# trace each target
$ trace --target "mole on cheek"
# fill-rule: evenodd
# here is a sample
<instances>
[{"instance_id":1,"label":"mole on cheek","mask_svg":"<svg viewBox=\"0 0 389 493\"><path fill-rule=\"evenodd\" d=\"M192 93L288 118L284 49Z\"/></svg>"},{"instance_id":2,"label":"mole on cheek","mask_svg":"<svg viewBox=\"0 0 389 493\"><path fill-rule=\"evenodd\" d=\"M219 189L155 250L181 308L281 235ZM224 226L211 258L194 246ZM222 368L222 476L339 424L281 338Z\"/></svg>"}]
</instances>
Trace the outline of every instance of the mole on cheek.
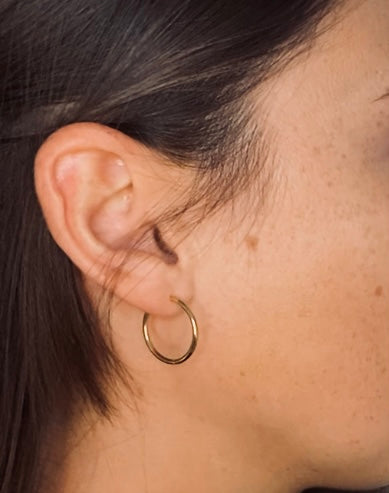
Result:
<instances>
[{"instance_id":1,"label":"mole on cheek","mask_svg":"<svg viewBox=\"0 0 389 493\"><path fill-rule=\"evenodd\" d=\"M257 249L258 243L258 238L254 236L247 236L245 239L245 241L249 249L250 250L254 251Z\"/></svg>"},{"instance_id":2,"label":"mole on cheek","mask_svg":"<svg viewBox=\"0 0 389 493\"><path fill-rule=\"evenodd\" d=\"M382 286L377 286L375 290L375 296L382 296L383 289Z\"/></svg>"}]
</instances>

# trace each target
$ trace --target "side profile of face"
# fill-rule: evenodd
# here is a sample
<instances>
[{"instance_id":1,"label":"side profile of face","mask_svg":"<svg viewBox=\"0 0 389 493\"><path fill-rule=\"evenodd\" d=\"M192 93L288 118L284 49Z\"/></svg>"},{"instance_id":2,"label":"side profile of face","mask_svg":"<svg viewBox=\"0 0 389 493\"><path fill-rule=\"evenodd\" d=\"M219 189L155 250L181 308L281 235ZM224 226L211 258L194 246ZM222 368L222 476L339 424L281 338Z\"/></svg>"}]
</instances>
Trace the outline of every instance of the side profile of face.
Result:
<instances>
[{"instance_id":1,"label":"side profile of face","mask_svg":"<svg viewBox=\"0 0 389 493\"><path fill-rule=\"evenodd\" d=\"M243 229L214 242L202 258L203 268L198 269L199 298L209 300L206 310L211 320L204 349L207 377L212 383L210 396L217 394L220 414L226 420L233 415L251 426L251 438L271 429L281 448L288 442L292 451L317 477L319 484L327 476L328 486L348 488L371 487L389 482L389 124L389 97L381 97L389 91L389 11L387 2L374 0L355 4L343 21L323 37L309 55L269 84L265 106L268 111L266 122L276 151L273 159L279 183L275 198L247 235Z\"/></svg>"},{"instance_id":2,"label":"side profile of face","mask_svg":"<svg viewBox=\"0 0 389 493\"><path fill-rule=\"evenodd\" d=\"M236 234L215 241L203 257L204 269L198 273L202 289L201 298L208 300L207 312L212 321L207 338L208 369L220 407L217 412L228 409L225 419L233 413L252 426L252 437L270 429L283 447L286 441L302 462L322 481L327 470L328 486L345 488L372 487L389 481L389 98L381 97L389 91L389 9L386 1L363 2L346 16L342 23L324 37L306 59L270 83L267 98L268 118L266 122L274 133L272 143L277 150L274 158L279 184L278 192L270 207L246 236L241 228L239 242ZM209 271L215 281L210 283Z\"/></svg>"},{"instance_id":3,"label":"side profile of face","mask_svg":"<svg viewBox=\"0 0 389 493\"><path fill-rule=\"evenodd\" d=\"M275 197L248 233L241 227L229 236L214 239L197 270L199 300L208 300L205 308L209 323L199 358L199 372L205 372L203 392L212 401L216 394L218 404L214 421L236 419L251 427L251 440L269 433L273 435L268 446L257 454L265 454L278 445L288 455L297 457L321 481L332 487L359 488L389 483L389 129L389 97L383 97L389 90L389 11L387 1L354 2L341 23L323 37L308 56L269 83L265 106L268 111L265 123L271 135L278 185Z\"/></svg>"},{"instance_id":4,"label":"side profile of face","mask_svg":"<svg viewBox=\"0 0 389 493\"><path fill-rule=\"evenodd\" d=\"M100 427L74 458L69 470L83 470L96 491L105 491L109 481L122 491L115 479L130 474L132 483L144 488L141 463L145 463L149 482L160 481L161 490L184 491L284 491L318 485L336 488L374 488L389 483L389 96L389 16L388 0L346 2L346 14L305 53L258 90L258 124L266 126L273 172L272 195L262 208L253 209L255 188L237 198L233 212L227 207L204 221L177 246L178 266L156 267L140 288L125 284L112 313L113 338L120 354L144 393L139 403L145 442L131 435L137 421L124 411L118 427ZM153 340L161 353L175 357L185 352L191 337L186 315L167 300L171 293L187 301L199 323L199 343L193 356L180 366L165 365L153 357L146 347L140 330L143 311L150 311L155 325ZM46 196L42 200L55 239L84 272L90 249L70 234L63 217L52 212L63 207ZM86 473L97 434L105 437L107 471L89 477ZM160 163L149 196L168 201L168 173L186 174L186 170L163 170ZM64 179L61 185L68 216L76 213L72 203L76 182ZM37 177L44 176L48 153L38 159ZM128 139L121 135L120 148L113 143L110 151L120 154ZM91 133L100 131L84 126L85 134ZM96 274L89 287L99 284ZM110 227L106 221L100 239ZM125 432L133 438L121 441Z\"/></svg>"}]
</instances>

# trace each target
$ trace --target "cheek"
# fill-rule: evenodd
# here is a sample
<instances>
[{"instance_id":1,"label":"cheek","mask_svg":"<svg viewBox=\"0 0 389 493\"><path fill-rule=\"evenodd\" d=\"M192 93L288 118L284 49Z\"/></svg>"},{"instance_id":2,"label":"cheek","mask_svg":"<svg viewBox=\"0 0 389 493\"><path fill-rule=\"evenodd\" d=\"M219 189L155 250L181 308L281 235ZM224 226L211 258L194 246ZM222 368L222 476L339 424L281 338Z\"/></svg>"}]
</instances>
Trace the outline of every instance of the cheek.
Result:
<instances>
[{"instance_id":1,"label":"cheek","mask_svg":"<svg viewBox=\"0 0 389 493\"><path fill-rule=\"evenodd\" d=\"M388 182L389 166L389 109L378 108L377 113L372 115L370 121L366 122L360 130L353 136L354 140L353 144L359 149L363 160L363 164L367 171L378 180L384 180L384 184ZM383 101L381 105L385 104L389 108L388 101Z\"/></svg>"},{"instance_id":2,"label":"cheek","mask_svg":"<svg viewBox=\"0 0 389 493\"><path fill-rule=\"evenodd\" d=\"M384 188L364 176L357 178L344 171L322 171L316 175L312 171L305 182L291 179L293 194L285 195L282 211L269 218L261 231L255 276L251 276L249 285L256 298L254 310L246 302L243 316L255 330L251 332L245 355L246 374L252 375L247 385L257 393L258 413L272 425L281 427L299 444L320 462L325 449L329 461L353 461L374 459L376 469L381 461L389 475L389 210L389 201Z\"/></svg>"}]
</instances>

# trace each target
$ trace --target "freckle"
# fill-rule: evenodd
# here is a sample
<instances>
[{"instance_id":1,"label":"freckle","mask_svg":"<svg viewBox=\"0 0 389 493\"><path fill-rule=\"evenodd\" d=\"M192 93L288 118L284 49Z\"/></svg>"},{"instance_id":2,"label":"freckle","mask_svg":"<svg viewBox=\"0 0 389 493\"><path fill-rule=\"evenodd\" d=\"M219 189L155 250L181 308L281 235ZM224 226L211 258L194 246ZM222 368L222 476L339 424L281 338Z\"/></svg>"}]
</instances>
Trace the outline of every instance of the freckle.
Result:
<instances>
[{"instance_id":1,"label":"freckle","mask_svg":"<svg viewBox=\"0 0 389 493\"><path fill-rule=\"evenodd\" d=\"M341 154L342 159L346 159L347 157L348 156L344 153Z\"/></svg>"},{"instance_id":2,"label":"freckle","mask_svg":"<svg viewBox=\"0 0 389 493\"><path fill-rule=\"evenodd\" d=\"M328 180L327 185L330 189L333 185L334 184L330 181L329 182Z\"/></svg>"},{"instance_id":3,"label":"freckle","mask_svg":"<svg viewBox=\"0 0 389 493\"><path fill-rule=\"evenodd\" d=\"M355 440L350 440L350 444L353 445L358 445L360 444L360 440L354 439Z\"/></svg>"},{"instance_id":4,"label":"freckle","mask_svg":"<svg viewBox=\"0 0 389 493\"><path fill-rule=\"evenodd\" d=\"M315 146L314 148L313 146L313 150L315 154L320 155L321 155L321 149L319 147Z\"/></svg>"},{"instance_id":5,"label":"freckle","mask_svg":"<svg viewBox=\"0 0 389 493\"><path fill-rule=\"evenodd\" d=\"M377 128L381 128L383 126L383 122L380 120L378 120L376 124Z\"/></svg>"},{"instance_id":6,"label":"freckle","mask_svg":"<svg viewBox=\"0 0 389 493\"><path fill-rule=\"evenodd\" d=\"M382 286L377 286L375 290L375 296L379 297L382 296L383 290Z\"/></svg>"},{"instance_id":7,"label":"freckle","mask_svg":"<svg viewBox=\"0 0 389 493\"><path fill-rule=\"evenodd\" d=\"M253 236L247 236L245 240L247 245L250 250L256 250L258 245L258 238L257 238Z\"/></svg>"},{"instance_id":8,"label":"freckle","mask_svg":"<svg viewBox=\"0 0 389 493\"><path fill-rule=\"evenodd\" d=\"M240 371L240 376L242 376L242 377L246 375L244 371Z\"/></svg>"}]
</instances>

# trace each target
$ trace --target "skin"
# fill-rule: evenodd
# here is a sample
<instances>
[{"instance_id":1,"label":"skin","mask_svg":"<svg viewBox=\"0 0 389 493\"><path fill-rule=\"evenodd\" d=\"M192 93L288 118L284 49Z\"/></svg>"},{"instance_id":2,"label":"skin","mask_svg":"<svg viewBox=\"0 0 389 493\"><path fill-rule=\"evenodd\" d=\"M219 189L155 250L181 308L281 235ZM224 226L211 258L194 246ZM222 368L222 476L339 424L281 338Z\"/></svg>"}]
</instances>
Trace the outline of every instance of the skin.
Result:
<instances>
[{"instance_id":1,"label":"skin","mask_svg":"<svg viewBox=\"0 0 389 493\"><path fill-rule=\"evenodd\" d=\"M129 392L114 401L119 411L110 424L86 412L74 424L57 492L217 493L296 492L311 486L363 489L389 484L389 98L380 98L389 88L389 12L387 0L353 2L341 21L322 36L309 51L268 82L253 97L259 122L266 115L265 123L271 146L275 188L267 205L252 212L252 190L237 198L233 214L227 207L179 239L173 229L163 230L163 237L179 257L177 264L170 264L152 239L139 247L129 247L131 255L116 286L111 321L114 344L136 381L141 395L138 399L139 414L132 410ZM36 189L49 228L55 240L84 274L86 288L94 300L104 285L103 267L112 274L111 255L124 253L123 232L134 231L148 213L162 212L193 178L187 170L164 166L161 157L119 132L96 123L71 124L52 134L39 150L35 164ZM191 342L190 323L182 310L168 300L171 293L186 301L199 323L199 344L193 356L180 366L166 365L152 356L143 340L141 327L143 312L151 313L153 341L160 352L174 358L184 353Z\"/></svg>"}]
</instances>

